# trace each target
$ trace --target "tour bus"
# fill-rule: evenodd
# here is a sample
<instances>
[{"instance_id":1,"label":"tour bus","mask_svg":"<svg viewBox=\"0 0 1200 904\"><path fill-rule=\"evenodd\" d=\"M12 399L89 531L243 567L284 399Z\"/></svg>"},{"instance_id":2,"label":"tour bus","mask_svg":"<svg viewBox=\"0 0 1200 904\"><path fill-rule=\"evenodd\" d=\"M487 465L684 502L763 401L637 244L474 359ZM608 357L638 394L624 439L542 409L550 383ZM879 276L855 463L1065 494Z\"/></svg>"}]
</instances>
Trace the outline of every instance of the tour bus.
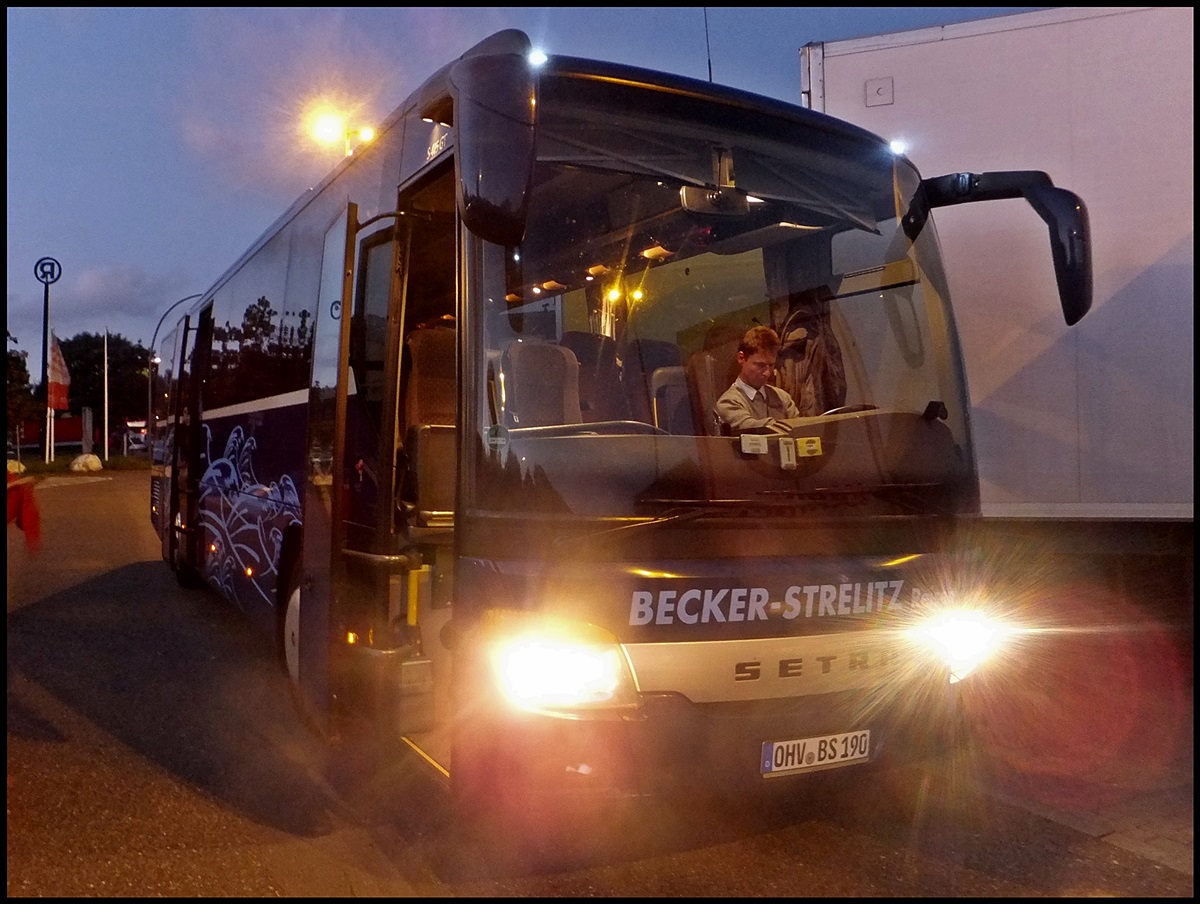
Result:
<instances>
[{"instance_id":1,"label":"tour bus","mask_svg":"<svg viewBox=\"0 0 1200 904\"><path fill-rule=\"evenodd\" d=\"M211 586L272 637L304 718L335 745L365 729L387 754L427 766L465 807L485 801L519 810L545 795L627 797L696 786L786 790L880 767L896 751L936 743L955 711L957 693L1002 658L1020 612L972 535L981 507L963 363L931 212L940 205L1023 197L1050 230L1047 259L1011 262L1055 274L1067 323L1079 321L1092 303L1087 209L1042 172L958 173L927 179L877 135L803 107L698 80L574 57L534 58L524 33L500 31L431 75L365 144L299 200L175 322L159 346L153 386L151 515L165 558L182 583ZM734 435L713 408L735 378L743 333L759 324L782 337L773 382L794 397L800 414L775 430Z\"/></svg>"}]
</instances>

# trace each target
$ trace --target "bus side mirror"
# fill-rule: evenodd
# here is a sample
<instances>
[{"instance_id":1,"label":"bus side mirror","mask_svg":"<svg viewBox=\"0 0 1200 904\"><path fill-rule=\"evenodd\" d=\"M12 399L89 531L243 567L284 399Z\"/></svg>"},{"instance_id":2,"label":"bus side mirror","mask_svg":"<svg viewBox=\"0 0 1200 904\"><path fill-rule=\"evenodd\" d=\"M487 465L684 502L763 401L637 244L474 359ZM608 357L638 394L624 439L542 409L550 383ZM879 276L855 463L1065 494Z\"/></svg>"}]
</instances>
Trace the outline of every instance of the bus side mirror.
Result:
<instances>
[{"instance_id":1,"label":"bus side mirror","mask_svg":"<svg viewBox=\"0 0 1200 904\"><path fill-rule=\"evenodd\" d=\"M1025 194L1026 200L1046 223L1049 228L1051 247L1062 308L1067 325L1071 326L1078 322L1090 309L1093 297L1093 276L1091 254L1090 225L1086 206L1081 198L1066 189L1050 186L1033 186Z\"/></svg>"},{"instance_id":2,"label":"bus side mirror","mask_svg":"<svg viewBox=\"0 0 1200 904\"><path fill-rule=\"evenodd\" d=\"M1066 324L1075 325L1090 309L1093 297L1093 285L1090 226L1086 205L1075 193L1054 186L1046 173L1038 171L1002 171L985 173L956 173L922 180L921 190L928 208L994 199L1023 197L1047 224L1060 299ZM911 238L921 229L924 220L917 203L905 218L904 227Z\"/></svg>"},{"instance_id":3,"label":"bus side mirror","mask_svg":"<svg viewBox=\"0 0 1200 904\"><path fill-rule=\"evenodd\" d=\"M450 80L455 91L454 116L457 136L458 204L464 225L485 240L505 246L518 245L524 235L534 159L534 77L524 53L499 53L464 57L451 69Z\"/></svg>"}]
</instances>

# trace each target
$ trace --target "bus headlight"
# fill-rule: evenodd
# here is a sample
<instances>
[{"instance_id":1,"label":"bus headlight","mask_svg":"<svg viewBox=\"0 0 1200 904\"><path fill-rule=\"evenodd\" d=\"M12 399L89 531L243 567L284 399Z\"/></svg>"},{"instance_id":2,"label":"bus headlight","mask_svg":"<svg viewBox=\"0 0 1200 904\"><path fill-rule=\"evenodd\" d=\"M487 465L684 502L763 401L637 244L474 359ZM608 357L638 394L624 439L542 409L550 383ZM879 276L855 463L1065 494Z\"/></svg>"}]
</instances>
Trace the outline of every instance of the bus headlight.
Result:
<instances>
[{"instance_id":1,"label":"bus headlight","mask_svg":"<svg viewBox=\"0 0 1200 904\"><path fill-rule=\"evenodd\" d=\"M959 610L943 612L928 618L908 631L909 636L936 655L950 668L950 683L961 681L995 654L1003 645L1010 633L1008 626L999 620L978 611Z\"/></svg>"},{"instance_id":2,"label":"bus headlight","mask_svg":"<svg viewBox=\"0 0 1200 904\"><path fill-rule=\"evenodd\" d=\"M629 708L637 705L631 671L623 650L613 635L592 625L548 620L530 616L511 618L490 637L488 652L493 678L504 699L519 709L567 718L577 718L598 710Z\"/></svg>"}]
</instances>

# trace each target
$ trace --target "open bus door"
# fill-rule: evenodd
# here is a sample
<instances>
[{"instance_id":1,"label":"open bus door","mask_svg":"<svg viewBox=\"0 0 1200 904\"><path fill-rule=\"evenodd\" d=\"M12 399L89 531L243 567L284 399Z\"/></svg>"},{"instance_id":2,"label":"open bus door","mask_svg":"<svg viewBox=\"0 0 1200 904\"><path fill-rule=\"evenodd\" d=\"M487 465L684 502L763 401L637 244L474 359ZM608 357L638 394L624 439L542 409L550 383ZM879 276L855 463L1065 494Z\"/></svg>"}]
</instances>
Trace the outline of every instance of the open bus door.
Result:
<instances>
[{"instance_id":1,"label":"open bus door","mask_svg":"<svg viewBox=\"0 0 1200 904\"><path fill-rule=\"evenodd\" d=\"M211 304L198 314L198 322L193 325L192 314L185 317L180 341L178 391L175 400L173 441L171 451L171 475L167 537L167 558L181 584L188 586L198 583L202 555L198 518L199 484L206 465L207 452L202 421L202 388L209 364L213 331L213 310Z\"/></svg>"},{"instance_id":2,"label":"open bus door","mask_svg":"<svg viewBox=\"0 0 1200 904\"><path fill-rule=\"evenodd\" d=\"M368 727L393 732L429 724L432 693L429 664L410 634L419 587L429 588L423 554L413 549L406 530L396 524L397 442L404 285L411 233L410 217L392 211L358 222L358 208L352 201L325 234L310 390L302 547L299 567L280 568L288 584L283 615L284 655L296 700L309 723L337 744ZM453 312L452 281L445 311Z\"/></svg>"},{"instance_id":3,"label":"open bus door","mask_svg":"<svg viewBox=\"0 0 1200 904\"><path fill-rule=\"evenodd\" d=\"M389 548L395 397L398 364L390 312L395 251L392 227L371 232L359 245L363 229L377 221L394 218L389 213L360 224L357 204L350 202L325 233L309 396L303 527L300 561L281 566L283 652L295 699L308 723L332 741L341 741L347 716L364 702L356 676L386 669L387 653L374 656L379 609L386 615L392 572L409 561ZM356 273L363 283L356 297Z\"/></svg>"},{"instance_id":4,"label":"open bus door","mask_svg":"<svg viewBox=\"0 0 1200 904\"><path fill-rule=\"evenodd\" d=\"M426 724L431 715L427 704L432 698L430 663L419 655L420 645L411 629L420 578L428 574L422 553L413 547L396 506L402 430L400 420L404 325L408 315L407 280L410 264L413 211L388 211L358 222L354 205L349 206L346 244L343 319L334 475L339 491L336 521L332 635L335 640L331 670L341 702L334 734L341 738L396 738L403 728Z\"/></svg>"},{"instance_id":5,"label":"open bus door","mask_svg":"<svg viewBox=\"0 0 1200 904\"><path fill-rule=\"evenodd\" d=\"M349 306L342 301L350 296L354 259L354 229L358 207L351 201L326 231L323 247L309 395L307 448L303 494L303 534L299 562L281 565L282 637L283 653L295 701L309 724L325 736L331 732L331 695L330 670L334 620L345 537L339 476L344 458L344 426L346 419L346 364Z\"/></svg>"}]
</instances>

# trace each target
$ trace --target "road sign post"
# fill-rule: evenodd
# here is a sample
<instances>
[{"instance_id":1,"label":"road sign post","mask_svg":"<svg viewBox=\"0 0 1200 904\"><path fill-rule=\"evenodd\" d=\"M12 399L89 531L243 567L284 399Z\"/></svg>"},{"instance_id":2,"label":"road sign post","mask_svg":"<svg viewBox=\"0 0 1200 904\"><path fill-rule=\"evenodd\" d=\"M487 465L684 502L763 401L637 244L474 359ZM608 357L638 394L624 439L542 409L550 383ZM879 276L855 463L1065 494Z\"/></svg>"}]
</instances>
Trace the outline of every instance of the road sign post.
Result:
<instances>
[{"instance_id":1,"label":"road sign post","mask_svg":"<svg viewBox=\"0 0 1200 904\"><path fill-rule=\"evenodd\" d=\"M60 263L52 257L43 257L36 262L34 270L36 279L44 286L43 313L41 386L46 395L46 412L42 438L43 459L48 463L51 455L53 413L49 406L49 337L50 333L49 320L49 297L50 285L60 278L62 269Z\"/></svg>"}]
</instances>

